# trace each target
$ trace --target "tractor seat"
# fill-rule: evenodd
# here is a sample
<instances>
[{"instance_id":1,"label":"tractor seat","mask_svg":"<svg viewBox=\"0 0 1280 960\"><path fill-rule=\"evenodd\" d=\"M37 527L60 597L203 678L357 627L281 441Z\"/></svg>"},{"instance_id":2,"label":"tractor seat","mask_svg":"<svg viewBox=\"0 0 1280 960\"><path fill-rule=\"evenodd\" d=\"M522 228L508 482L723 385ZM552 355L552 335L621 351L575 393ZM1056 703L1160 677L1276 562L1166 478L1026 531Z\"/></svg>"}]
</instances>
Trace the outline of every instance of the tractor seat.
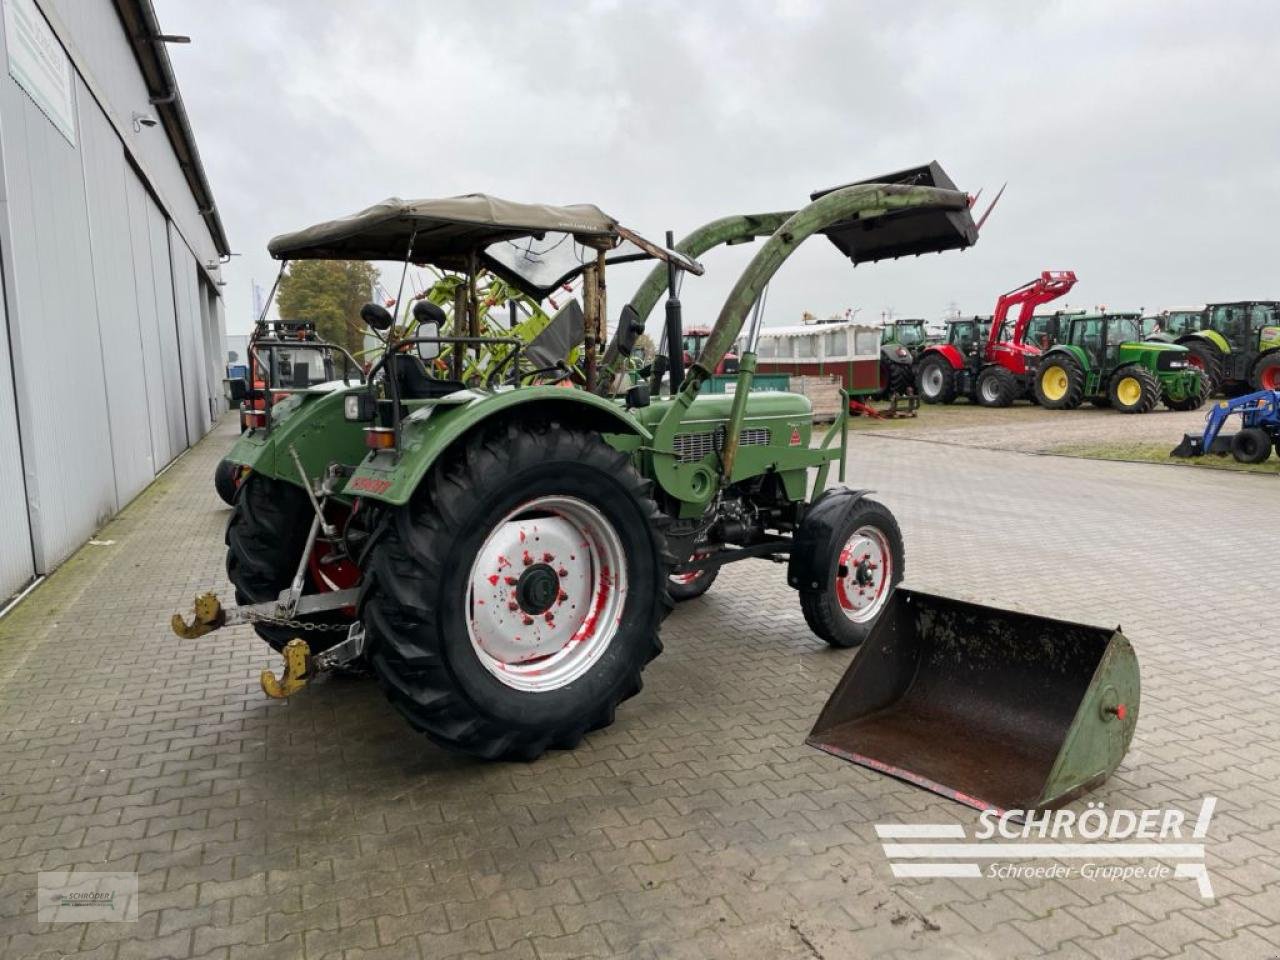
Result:
<instances>
[{"instance_id":1,"label":"tractor seat","mask_svg":"<svg viewBox=\"0 0 1280 960\"><path fill-rule=\"evenodd\" d=\"M402 399L436 399L467 388L461 381L451 379L437 378L430 375L421 359L415 355L401 352L395 355L394 360L398 387Z\"/></svg>"}]
</instances>

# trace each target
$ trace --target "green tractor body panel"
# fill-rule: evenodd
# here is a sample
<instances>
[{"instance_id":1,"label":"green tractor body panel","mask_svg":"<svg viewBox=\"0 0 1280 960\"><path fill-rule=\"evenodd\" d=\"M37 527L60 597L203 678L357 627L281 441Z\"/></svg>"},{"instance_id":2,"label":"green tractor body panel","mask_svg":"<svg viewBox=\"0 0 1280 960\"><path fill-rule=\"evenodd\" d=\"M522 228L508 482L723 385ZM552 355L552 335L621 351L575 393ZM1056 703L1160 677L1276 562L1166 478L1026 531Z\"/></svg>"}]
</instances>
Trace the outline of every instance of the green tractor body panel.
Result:
<instances>
[{"instance_id":1,"label":"green tractor body panel","mask_svg":"<svg viewBox=\"0 0 1280 960\"><path fill-rule=\"evenodd\" d=\"M809 468L830 461L833 453L809 448L812 435L812 404L806 396L778 391L750 392L739 435L739 449L727 482L732 484L776 469L790 501L805 499ZM675 483L665 490L682 501L681 517L697 516L704 509L699 495L705 485L715 485L721 441L731 414L734 394L701 394L693 400L672 439L676 454L667 474ZM637 418L648 430L653 430L667 414L674 401L666 397L636 412ZM643 450L642 472L649 474L655 451Z\"/></svg>"},{"instance_id":2,"label":"green tractor body panel","mask_svg":"<svg viewBox=\"0 0 1280 960\"><path fill-rule=\"evenodd\" d=\"M363 424L348 422L344 416L344 398L349 394L363 392L365 388L354 385L348 388L333 390L321 389L296 392L272 406L272 430L252 429L242 434L225 459L270 477L303 486L290 449L295 450L311 480L322 476L330 463L358 464L366 453Z\"/></svg>"},{"instance_id":3,"label":"green tractor body panel","mask_svg":"<svg viewBox=\"0 0 1280 960\"><path fill-rule=\"evenodd\" d=\"M405 401L406 413L401 422L401 443L399 451L367 451L343 490L347 495L363 497L395 505L406 504L429 469L450 446L477 427L517 407L522 420L539 416L583 424L612 438L614 447L630 450L649 437L649 431L618 403L581 390L550 386L535 386L494 391L464 390L433 400Z\"/></svg>"}]
</instances>

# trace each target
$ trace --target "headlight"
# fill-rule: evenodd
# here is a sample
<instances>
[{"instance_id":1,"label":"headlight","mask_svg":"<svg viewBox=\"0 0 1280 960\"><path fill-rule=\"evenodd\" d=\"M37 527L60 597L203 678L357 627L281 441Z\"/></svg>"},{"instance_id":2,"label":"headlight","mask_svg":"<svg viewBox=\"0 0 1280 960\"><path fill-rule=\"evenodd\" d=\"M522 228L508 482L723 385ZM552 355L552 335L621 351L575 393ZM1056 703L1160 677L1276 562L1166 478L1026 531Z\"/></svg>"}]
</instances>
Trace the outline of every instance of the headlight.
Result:
<instances>
[{"instance_id":1,"label":"headlight","mask_svg":"<svg viewBox=\"0 0 1280 960\"><path fill-rule=\"evenodd\" d=\"M1175 361L1177 360L1169 362L1169 369L1183 369L1188 367L1188 364L1184 361Z\"/></svg>"},{"instance_id":2,"label":"headlight","mask_svg":"<svg viewBox=\"0 0 1280 960\"><path fill-rule=\"evenodd\" d=\"M364 391L347 395L344 399L344 416L347 421L356 422L365 422L373 419L376 407L374 398Z\"/></svg>"}]
</instances>

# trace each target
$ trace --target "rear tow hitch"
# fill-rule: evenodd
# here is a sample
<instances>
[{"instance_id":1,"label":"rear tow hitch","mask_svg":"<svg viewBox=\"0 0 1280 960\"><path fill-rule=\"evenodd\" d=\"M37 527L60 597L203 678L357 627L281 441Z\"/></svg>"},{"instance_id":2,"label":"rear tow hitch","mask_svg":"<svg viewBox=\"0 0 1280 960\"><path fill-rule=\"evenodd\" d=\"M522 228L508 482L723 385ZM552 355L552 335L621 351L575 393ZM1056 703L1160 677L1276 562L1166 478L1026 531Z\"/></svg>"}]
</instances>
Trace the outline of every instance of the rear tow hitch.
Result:
<instances>
[{"instance_id":1,"label":"rear tow hitch","mask_svg":"<svg viewBox=\"0 0 1280 960\"><path fill-rule=\"evenodd\" d=\"M260 676L260 684L265 694L272 699L285 699L301 690L312 680L321 673L350 664L362 656L365 643L365 635L361 623L354 623L349 629L347 639L323 652L313 655L307 642L300 638L291 639L281 651L284 661L284 670L278 679L271 669L264 669Z\"/></svg>"}]
</instances>

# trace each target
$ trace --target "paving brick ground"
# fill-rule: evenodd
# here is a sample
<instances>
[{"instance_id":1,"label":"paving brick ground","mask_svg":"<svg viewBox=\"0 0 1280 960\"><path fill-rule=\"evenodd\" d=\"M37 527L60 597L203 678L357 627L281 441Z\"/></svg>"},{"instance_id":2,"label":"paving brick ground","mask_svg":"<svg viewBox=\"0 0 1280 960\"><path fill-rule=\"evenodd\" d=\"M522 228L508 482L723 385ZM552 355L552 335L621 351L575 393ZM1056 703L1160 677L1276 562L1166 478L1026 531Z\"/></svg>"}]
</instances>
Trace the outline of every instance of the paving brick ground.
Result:
<instances>
[{"instance_id":1,"label":"paving brick ground","mask_svg":"<svg viewBox=\"0 0 1280 960\"><path fill-rule=\"evenodd\" d=\"M333 677L285 703L263 699L256 678L270 651L243 628L184 643L167 634L168 615L210 585L224 591L221 539L226 513L211 492L210 471L230 439L230 423L184 458L57 574L0 624L0 956L107 960L296 958L819 957L1263 958L1280 954L1280 689L1275 622L1276 480L1265 477L1050 458L862 436L850 443L858 481L879 489L906 528L910 585L1059 616L1124 626L1143 660L1144 694L1137 739L1122 770L1097 796L1111 806L1198 808L1202 796L1220 797L1206 856L1218 898L1206 903L1189 880L1156 882L892 880L874 833L877 821L975 823L969 810L803 747L803 737L851 654L829 650L809 635L778 567L748 562L668 620L665 654L648 669L646 690L578 749L529 764L486 764L445 754L406 729L369 680ZM137 871L143 896L137 923L41 924L36 921L36 873L56 869Z\"/></svg>"}]
</instances>

